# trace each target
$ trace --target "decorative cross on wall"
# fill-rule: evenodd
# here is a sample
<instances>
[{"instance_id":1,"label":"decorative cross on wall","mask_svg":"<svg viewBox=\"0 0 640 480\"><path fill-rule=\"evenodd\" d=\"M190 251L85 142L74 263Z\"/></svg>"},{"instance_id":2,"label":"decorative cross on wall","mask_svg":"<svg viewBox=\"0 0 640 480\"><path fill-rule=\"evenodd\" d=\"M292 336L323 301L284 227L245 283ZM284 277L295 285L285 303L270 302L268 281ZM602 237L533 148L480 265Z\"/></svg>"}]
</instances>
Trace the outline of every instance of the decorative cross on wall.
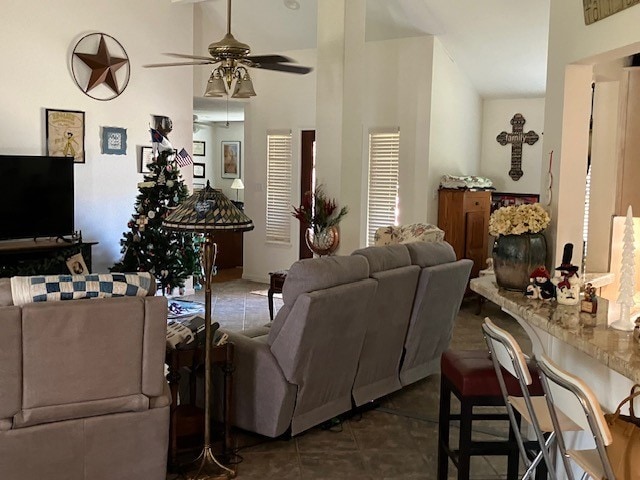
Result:
<instances>
[{"instance_id":1,"label":"decorative cross on wall","mask_svg":"<svg viewBox=\"0 0 640 480\"><path fill-rule=\"evenodd\" d=\"M523 142L533 146L540 138L533 130L523 134L523 127L526 121L521 113L516 113L513 117L510 122L512 126L512 133L508 133L504 130L495 138L499 143L504 146L508 143L512 143L511 160L511 169L508 174L515 181L519 180L523 175L522 166L522 148Z\"/></svg>"}]
</instances>

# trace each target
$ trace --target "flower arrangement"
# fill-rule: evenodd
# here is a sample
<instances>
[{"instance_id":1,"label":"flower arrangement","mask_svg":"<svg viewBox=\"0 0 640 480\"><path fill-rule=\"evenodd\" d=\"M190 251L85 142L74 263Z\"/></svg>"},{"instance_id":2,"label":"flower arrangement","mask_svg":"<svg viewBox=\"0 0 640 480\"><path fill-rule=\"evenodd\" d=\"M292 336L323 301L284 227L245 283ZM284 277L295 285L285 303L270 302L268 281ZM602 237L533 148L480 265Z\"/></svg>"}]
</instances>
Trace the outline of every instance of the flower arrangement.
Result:
<instances>
[{"instance_id":1,"label":"flower arrangement","mask_svg":"<svg viewBox=\"0 0 640 480\"><path fill-rule=\"evenodd\" d=\"M491 214L489 225L489 233L494 236L505 235L518 235L526 233L538 233L545 229L550 223L550 216L538 202L531 204L524 204L516 206L510 206L502 207Z\"/></svg>"},{"instance_id":2,"label":"flower arrangement","mask_svg":"<svg viewBox=\"0 0 640 480\"><path fill-rule=\"evenodd\" d=\"M309 191L304 194L302 203L299 208L293 207L292 215L300 221L305 227L312 227L316 235L329 227L337 225L340 221L348 212L348 207L342 207L339 211L335 200L327 198L322 185L318 185L313 192Z\"/></svg>"}]
</instances>

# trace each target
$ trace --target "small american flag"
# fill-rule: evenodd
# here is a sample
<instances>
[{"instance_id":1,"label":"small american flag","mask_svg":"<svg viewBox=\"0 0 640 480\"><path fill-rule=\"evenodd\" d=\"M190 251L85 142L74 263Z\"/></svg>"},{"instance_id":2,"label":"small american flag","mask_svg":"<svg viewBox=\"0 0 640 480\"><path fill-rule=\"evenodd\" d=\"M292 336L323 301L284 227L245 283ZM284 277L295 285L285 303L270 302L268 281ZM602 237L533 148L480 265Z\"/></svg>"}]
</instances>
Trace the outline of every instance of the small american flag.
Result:
<instances>
[{"instance_id":1,"label":"small american flag","mask_svg":"<svg viewBox=\"0 0 640 480\"><path fill-rule=\"evenodd\" d=\"M188 153L183 147L177 154L176 156L176 160L178 164L182 167L192 164L193 162L191 157Z\"/></svg>"}]
</instances>

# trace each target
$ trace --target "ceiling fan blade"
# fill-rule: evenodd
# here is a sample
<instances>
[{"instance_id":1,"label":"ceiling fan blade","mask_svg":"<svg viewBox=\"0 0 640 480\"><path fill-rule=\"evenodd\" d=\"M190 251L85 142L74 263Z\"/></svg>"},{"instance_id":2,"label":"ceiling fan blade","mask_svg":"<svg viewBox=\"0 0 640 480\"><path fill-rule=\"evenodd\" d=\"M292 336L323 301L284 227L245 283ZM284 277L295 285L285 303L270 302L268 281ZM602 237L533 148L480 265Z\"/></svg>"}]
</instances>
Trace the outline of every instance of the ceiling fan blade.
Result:
<instances>
[{"instance_id":1,"label":"ceiling fan blade","mask_svg":"<svg viewBox=\"0 0 640 480\"><path fill-rule=\"evenodd\" d=\"M169 63L151 64L143 65L144 68L152 68L172 66L181 66L202 65L206 65L214 63L216 63L212 61L196 61L192 62Z\"/></svg>"},{"instance_id":2,"label":"ceiling fan blade","mask_svg":"<svg viewBox=\"0 0 640 480\"><path fill-rule=\"evenodd\" d=\"M279 71L298 74L306 74L312 71L312 68L303 66L282 64L277 63L273 64L263 64L255 65L255 68L260 68L264 70L268 70Z\"/></svg>"},{"instance_id":3,"label":"ceiling fan blade","mask_svg":"<svg viewBox=\"0 0 640 480\"><path fill-rule=\"evenodd\" d=\"M281 55L252 55L245 57L245 59L257 64L280 63L295 63L295 60Z\"/></svg>"},{"instance_id":4,"label":"ceiling fan blade","mask_svg":"<svg viewBox=\"0 0 640 480\"><path fill-rule=\"evenodd\" d=\"M184 54L174 53L164 53L164 55L180 58L184 58L198 60L205 60L210 61L214 60L214 58L210 56L201 56Z\"/></svg>"}]
</instances>

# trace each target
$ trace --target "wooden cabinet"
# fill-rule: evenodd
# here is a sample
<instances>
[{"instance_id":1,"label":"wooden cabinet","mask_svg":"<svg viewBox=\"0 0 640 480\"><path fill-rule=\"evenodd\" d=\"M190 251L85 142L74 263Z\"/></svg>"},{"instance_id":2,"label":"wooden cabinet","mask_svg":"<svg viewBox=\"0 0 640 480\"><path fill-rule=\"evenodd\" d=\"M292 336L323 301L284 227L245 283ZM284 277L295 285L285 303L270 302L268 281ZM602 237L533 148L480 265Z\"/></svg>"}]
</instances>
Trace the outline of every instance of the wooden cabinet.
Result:
<instances>
[{"instance_id":1,"label":"wooden cabinet","mask_svg":"<svg viewBox=\"0 0 640 480\"><path fill-rule=\"evenodd\" d=\"M491 200L491 191L477 191L450 189L439 189L438 218L438 227L445 232L445 240L452 245L458 259L466 258L472 260L474 264L471 273L471 278L477 277L480 270L486 268L486 261L488 249L488 230Z\"/></svg>"},{"instance_id":2,"label":"wooden cabinet","mask_svg":"<svg viewBox=\"0 0 640 480\"><path fill-rule=\"evenodd\" d=\"M240 267L243 265L243 232L227 231L222 231L214 233L214 241L217 245L218 251L217 250L216 266L221 269Z\"/></svg>"}]
</instances>

